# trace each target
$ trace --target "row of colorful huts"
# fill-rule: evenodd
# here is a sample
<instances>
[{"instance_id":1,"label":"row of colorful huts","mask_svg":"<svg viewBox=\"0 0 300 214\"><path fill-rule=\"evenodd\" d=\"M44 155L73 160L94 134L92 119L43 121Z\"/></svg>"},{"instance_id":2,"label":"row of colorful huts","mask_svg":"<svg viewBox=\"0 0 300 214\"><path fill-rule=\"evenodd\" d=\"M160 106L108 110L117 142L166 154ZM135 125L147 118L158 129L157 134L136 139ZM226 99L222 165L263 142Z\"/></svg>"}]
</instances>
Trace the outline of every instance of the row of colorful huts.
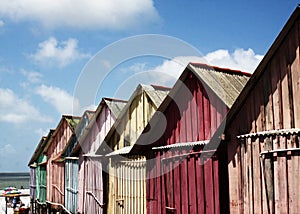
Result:
<instances>
[{"instance_id":1,"label":"row of colorful huts","mask_svg":"<svg viewBox=\"0 0 300 214\"><path fill-rule=\"evenodd\" d=\"M299 145L300 127L300 10L298 6L251 77L243 72L195 63L188 64L174 86L170 88L152 85L139 85L128 101L109 98L103 98L96 111L87 111L80 117L63 115L57 127L41 139L29 163L31 171L31 189L32 209L34 213L85 213L89 214L104 213L263 213L300 213L300 149Z\"/></svg>"}]
</instances>

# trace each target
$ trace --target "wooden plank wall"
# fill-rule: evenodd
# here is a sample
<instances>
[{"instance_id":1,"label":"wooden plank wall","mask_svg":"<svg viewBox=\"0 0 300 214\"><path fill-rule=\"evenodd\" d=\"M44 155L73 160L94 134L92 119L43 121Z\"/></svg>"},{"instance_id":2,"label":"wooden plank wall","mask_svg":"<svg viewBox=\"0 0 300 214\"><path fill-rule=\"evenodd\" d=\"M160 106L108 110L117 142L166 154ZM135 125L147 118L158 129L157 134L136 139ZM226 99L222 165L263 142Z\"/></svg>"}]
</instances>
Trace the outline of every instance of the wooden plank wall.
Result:
<instances>
[{"instance_id":1,"label":"wooden plank wall","mask_svg":"<svg viewBox=\"0 0 300 214\"><path fill-rule=\"evenodd\" d=\"M36 167L30 167L30 197L32 200L36 200Z\"/></svg>"},{"instance_id":2,"label":"wooden plank wall","mask_svg":"<svg viewBox=\"0 0 300 214\"><path fill-rule=\"evenodd\" d=\"M176 213L220 213L219 192L219 176L218 168L219 164L217 159L205 158L200 158L200 155L191 156L180 161L176 158L170 159L162 164L162 159L169 156L178 155L195 151L199 152L201 148L189 148L188 150L184 149L173 151L173 153L169 154L162 151L158 152L154 156L147 157L147 213L167 213L176 210ZM156 143L157 146L171 145L180 142L188 142L205 140L210 138L222 120L228 110L226 106L221 100L217 98L213 92L206 89L195 76L191 74L184 82L193 96L187 96L186 90L180 89L164 113L168 122L165 132ZM178 164L173 170L173 164Z\"/></svg>"},{"instance_id":3,"label":"wooden plank wall","mask_svg":"<svg viewBox=\"0 0 300 214\"><path fill-rule=\"evenodd\" d=\"M299 54L300 24L298 19L294 24L288 33L286 37L266 67L261 77L257 82L254 89L249 94L246 101L226 132L226 136L229 140L228 145L228 161L230 212L235 213L299 213L300 199L299 193L300 189L298 180L299 170L299 154L296 152L278 153L274 153L274 155L263 157L263 163L260 162L260 152L276 149L299 148L299 140L297 135L278 135L270 137L254 137L237 140L237 136L243 134L279 129L300 128L300 99L299 95L300 87L300 69ZM262 165L264 168L264 173L262 170Z\"/></svg>"},{"instance_id":4,"label":"wooden plank wall","mask_svg":"<svg viewBox=\"0 0 300 214\"><path fill-rule=\"evenodd\" d=\"M47 151L47 201L58 203L64 205L64 162L58 162L54 160L64 148L69 140L73 133L67 122L63 117L61 126L60 124L59 130L56 130L56 134L52 136L52 142Z\"/></svg>"},{"instance_id":5,"label":"wooden plank wall","mask_svg":"<svg viewBox=\"0 0 300 214\"><path fill-rule=\"evenodd\" d=\"M126 146L132 146L136 141L138 137L142 132L154 113L157 108L145 92L141 90L141 93L136 96L130 105L130 106L123 118L121 124L117 128L110 141L110 145L114 145L113 150L117 150L122 148ZM115 190L117 187L118 182L115 179L115 174L116 170L114 165L112 165L110 160L109 171L109 184L108 213L114 213L115 210L119 209L118 201L116 201ZM146 203L146 197L144 194L142 198L137 198L129 203L123 204L130 207L124 207L122 212L127 213L133 213L131 212L142 213L146 211L137 209L145 209L145 206L136 206L141 203ZM129 189L132 182L118 181L125 185L124 188ZM126 168L129 170L131 168ZM134 193L131 191L132 195Z\"/></svg>"},{"instance_id":6,"label":"wooden plank wall","mask_svg":"<svg viewBox=\"0 0 300 214\"><path fill-rule=\"evenodd\" d=\"M72 160L68 159L66 160L65 161L65 205L66 209L72 213L77 213L78 196L77 191L78 193L78 160Z\"/></svg>"},{"instance_id":7,"label":"wooden plank wall","mask_svg":"<svg viewBox=\"0 0 300 214\"><path fill-rule=\"evenodd\" d=\"M84 161L85 172L84 177L85 177L84 182L84 196L83 213L91 213L100 214L104 213L104 210L105 206L101 206L105 204L104 199L103 191L104 193L102 165L104 161L100 158L92 157L94 158L90 157Z\"/></svg>"},{"instance_id":8,"label":"wooden plank wall","mask_svg":"<svg viewBox=\"0 0 300 214\"><path fill-rule=\"evenodd\" d=\"M46 171L46 166L40 166L40 179L39 192L38 199L41 203L45 203L46 201L46 176L47 178Z\"/></svg>"},{"instance_id":9,"label":"wooden plank wall","mask_svg":"<svg viewBox=\"0 0 300 214\"><path fill-rule=\"evenodd\" d=\"M127 213L135 213L146 214L146 203L145 199L146 193L146 162L145 157L130 157L135 159L125 160L119 160L114 163L113 164L115 172L114 171L115 179L115 186L114 190L113 199L116 203L114 213L124 214Z\"/></svg>"},{"instance_id":10,"label":"wooden plank wall","mask_svg":"<svg viewBox=\"0 0 300 214\"><path fill-rule=\"evenodd\" d=\"M103 141L106 135L115 121L115 117L109 108L105 104L100 113L96 119L96 122L91 129L81 148L79 156L79 160L78 185L79 189L78 196L78 212L83 214L84 208L84 204L88 204L85 200L93 201L91 203L95 203L95 201L90 194L88 197L85 192L85 189L91 189L88 191L93 191L96 196L99 197L98 200L104 203L103 198L103 181L100 182L96 181L91 183L91 179L102 179L102 171L98 169L102 167L101 161L94 158L88 157L84 158L83 155L85 154L94 153L98 149L100 145ZM86 209L90 209L88 213L102 213L103 208L100 208L96 203L95 206L87 206ZM102 186L94 186L98 184ZM97 166L99 163L99 167Z\"/></svg>"}]
</instances>

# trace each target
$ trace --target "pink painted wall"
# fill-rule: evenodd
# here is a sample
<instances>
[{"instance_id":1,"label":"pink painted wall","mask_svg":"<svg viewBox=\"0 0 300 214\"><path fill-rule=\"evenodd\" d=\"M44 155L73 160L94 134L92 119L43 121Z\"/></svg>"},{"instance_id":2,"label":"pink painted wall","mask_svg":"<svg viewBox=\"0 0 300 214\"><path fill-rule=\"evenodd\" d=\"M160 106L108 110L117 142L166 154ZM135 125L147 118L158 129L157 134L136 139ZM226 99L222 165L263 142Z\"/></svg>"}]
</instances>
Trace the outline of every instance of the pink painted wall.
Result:
<instances>
[{"instance_id":1,"label":"pink painted wall","mask_svg":"<svg viewBox=\"0 0 300 214\"><path fill-rule=\"evenodd\" d=\"M54 160L60 153L63 150L73 133L72 129L71 129L66 120L63 117L59 126L56 131L52 137L51 144L46 151L47 159L47 201L53 202L61 204L64 204L64 162L58 162Z\"/></svg>"},{"instance_id":2,"label":"pink painted wall","mask_svg":"<svg viewBox=\"0 0 300 214\"><path fill-rule=\"evenodd\" d=\"M105 104L96 119L96 122L91 129L87 137L82 145L81 150L79 156L79 181L78 186L79 190L78 195L78 212L83 214L84 208L84 204L86 204L86 213L102 213L102 209L97 206L91 196L87 196L85 192L89 191L93 192L101 203L103 203L103 196L102 173L102 167L101 162L97 159L93 159L86 157L86 160L84 160L83 154L94 153L100 145L113 124L114 124L115 118L113 114L109 108Z\"/></svg>"}]
</instances>

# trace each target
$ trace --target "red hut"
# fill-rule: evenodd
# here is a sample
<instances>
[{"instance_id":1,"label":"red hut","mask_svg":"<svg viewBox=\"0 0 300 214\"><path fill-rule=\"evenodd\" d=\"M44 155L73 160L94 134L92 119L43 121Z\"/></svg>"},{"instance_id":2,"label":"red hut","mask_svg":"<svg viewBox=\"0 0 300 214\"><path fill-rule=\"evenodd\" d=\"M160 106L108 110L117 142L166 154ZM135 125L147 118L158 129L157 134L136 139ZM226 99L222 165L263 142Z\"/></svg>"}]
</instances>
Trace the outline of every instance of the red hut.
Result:
<instances>
[{"instance_id":1,"label":"red hut","mask_svg":"<svg viewBox=\"0 0 300 214\"><path fill-rule=\"evenodd\" d=\"M52 210L58 210L65 209L64 204L64 162L62 158L61 159L61 154L63 150L74 133L75 128L80 119L80 117L69 116L63 115L56 129L48 143L44 149L44 153L47 157L47 163L46 167L47 177L47 203Z\"/></svg>"},{"instance_id":2,"label":"red hut","mask_svg":"<svg viewBox=\"0 0 300 214\"><path fill-rule=\"evenodd\" d=\"M212 139L211 143L215 143L222 134L225 139L223 143L227 145L228 155L228 177L229 181L228 194L231 213L300 213L300 185L299 172L300 149L299 145L300 127L300 33L300 10L298 6L255 71L227 116L225 121Z\"/></svg>"},{"instance_id":3,"label":"red hut","mask_svg":"<svg viewBox=\"0 0 300 214\"><path fill-rule=\"evenodd\" d=\"M143 133L130 152L131 155L138 154L142 154L146 155L147 161L147 183L146 187L147 213L219 213L223 207L219 200L223 197L218 189L222 188L223 182L219 177L220 172L219 168L221 156L212 149L205 149L206 144L213 134L249 78L249 74L237 71L200 64L190 63L186 68L167 97L162 103L150 121Z\"/></svg>"}]
</instances>

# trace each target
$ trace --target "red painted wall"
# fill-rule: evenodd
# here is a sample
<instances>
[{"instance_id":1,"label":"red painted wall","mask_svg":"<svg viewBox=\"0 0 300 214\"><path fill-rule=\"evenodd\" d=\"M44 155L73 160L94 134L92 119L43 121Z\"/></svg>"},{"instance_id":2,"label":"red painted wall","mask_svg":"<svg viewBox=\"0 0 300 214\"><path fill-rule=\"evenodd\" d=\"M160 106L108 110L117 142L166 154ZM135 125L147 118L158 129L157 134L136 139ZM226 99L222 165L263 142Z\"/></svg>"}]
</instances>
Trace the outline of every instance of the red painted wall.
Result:
<instances>
[{"instance_id":1,"label":"red painted wall","mask_svg":"<svg viewBox=\"0 0 300 214\"><path fill-rule=\"evenodd\" d=\"M192 148L181 148L171 151L158 151L148 157L147 168L147 213L220 213L219 192L219 162L215 155L213 157L202 155L201 150L204 149L200 146ZM190 91L193 96L187 96L186 91L181 88L175 96L167 108L164 113L167 121L167 126L165 132L155 144L157 146L169 145L181 142L186 142L206 140L210 138L224 117L228 110L225 104L209 89L204 87L198 79L193 74L189 74L187 78L184 82L186 86ZM195 152L187 157L179 155L192 152ZM161 170L165 171L164 175L160 176ZM171 157L176 155L180 157Z\"/></svg>"}]
</instances>

